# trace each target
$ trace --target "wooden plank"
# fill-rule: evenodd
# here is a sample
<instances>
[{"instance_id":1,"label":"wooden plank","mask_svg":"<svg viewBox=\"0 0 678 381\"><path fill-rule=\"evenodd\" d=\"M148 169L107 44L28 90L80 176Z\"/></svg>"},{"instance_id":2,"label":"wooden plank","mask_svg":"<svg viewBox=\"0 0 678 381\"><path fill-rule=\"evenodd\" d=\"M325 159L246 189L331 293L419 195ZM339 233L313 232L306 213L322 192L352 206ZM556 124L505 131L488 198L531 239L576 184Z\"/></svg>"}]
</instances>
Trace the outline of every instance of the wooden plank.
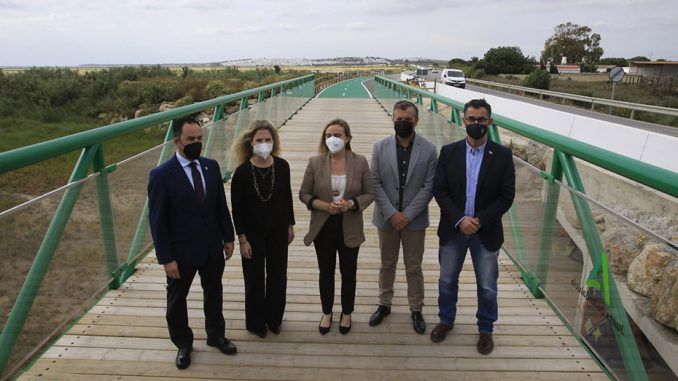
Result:
<instances>
[{"instance_id":1,"label":"wooden plank","mask_svg":"<svg viewBox=\"0 0 678 381\"><path fill-rule=\"evenodd\" d=\"M534 381L580 381L584 378L595 381L608 381L607 377L602 373L556 372L508 372L486 371L410 370L404 369L394 370L382 369L378 370L370 369L320 369L294 368L287 366L270 366L259 365L252 367L238 367L227 364L202 364L194 362L187 370L179 371L173 365L166 362L153 362L127 361L123 364L112 361L90 360L73 360L60 359L56 360L41 360L21 379L32 380L45 380L37 373L48 369L49 374L66 375L75 374L98 378L103 375L112 375L124 380L137 380L136 376L142 368L144 377L173 377L187 379L224 379L230 377L241 380L303 380L314 381L322 379L352 379L356 380L367 379L375 381L410 380L447 380L470 381L484 380L523 381L527 379ZM70 379L66 377L57 379Z\"/></svg>"}]
</instances>

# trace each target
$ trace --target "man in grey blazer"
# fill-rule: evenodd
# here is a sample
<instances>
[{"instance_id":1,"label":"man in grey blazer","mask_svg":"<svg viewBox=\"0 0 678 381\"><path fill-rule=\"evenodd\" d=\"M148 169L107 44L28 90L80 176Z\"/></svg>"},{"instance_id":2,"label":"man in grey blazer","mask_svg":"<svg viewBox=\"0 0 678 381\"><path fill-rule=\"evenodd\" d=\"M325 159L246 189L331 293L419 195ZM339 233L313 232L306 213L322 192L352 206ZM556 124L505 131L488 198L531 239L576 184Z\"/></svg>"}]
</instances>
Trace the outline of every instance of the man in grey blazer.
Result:
<instances>
[{"instance_id":1,"label":"man in grey blazer","mask_svg":"<svg viewBox=\"0 0 678 381\"><path fill-rule=\"evenodd\" d=\"M414 129L418 122L418 111L416 105L410 101L402 100L394 105L392 114L395 134L374 143L371 168L375 194L375 206L373 216L373 223L378 229L381 260L379 279L379 306L369 321L370 326L377 326L391 311L391 304L394 292L393 286L400 248L402 244L408 289L408 299L415 333L424 334L426 330L426 324L422 314L424 295L424 281L421 267L425 242L425 230L429 225L428 205L432 198L432 190L437 160L437 154L435 145L422 136L415 133Z\"/></svg>"}]
</instances>

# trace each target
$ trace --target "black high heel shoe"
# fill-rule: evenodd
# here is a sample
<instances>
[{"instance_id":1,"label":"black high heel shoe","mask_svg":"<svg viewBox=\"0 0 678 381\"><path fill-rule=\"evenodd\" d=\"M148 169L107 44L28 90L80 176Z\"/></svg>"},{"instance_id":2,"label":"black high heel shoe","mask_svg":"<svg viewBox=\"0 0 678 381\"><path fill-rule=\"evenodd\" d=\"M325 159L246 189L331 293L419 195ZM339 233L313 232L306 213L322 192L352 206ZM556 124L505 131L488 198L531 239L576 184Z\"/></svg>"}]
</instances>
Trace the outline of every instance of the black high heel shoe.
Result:
<instances>
[{"instance_id":1,"label":"black high heel shoe","mask_svg":"<svg viewBox=\"0 0 678 381\"><path fill-rule=\"evenodd\" d=\"M351 329L352 322L350 314L344 314L342 313L340 318L340 324L339 327L340 333L344 334L344 335L348 333ZM344 316L347 316L349 320L349 322L348 326L345 326L341 324L342 321Z\"/></svg>"},{"instance_id":2,"label":"black high heel shoe","mask_svg":"<svg viewBox=\"0 0 678 381\"><path fill-rule=\"evenodd\" d=\"M332 319L330 316L330 324L328 327L324 327L321 325L323 321L325 314L322 315L324 316L322 316L318 327L319 329L320 334L323 335L327 334L330 331L332 323ZM331 314L330 315L331 317Z\"/></svg>"}]
</instances>

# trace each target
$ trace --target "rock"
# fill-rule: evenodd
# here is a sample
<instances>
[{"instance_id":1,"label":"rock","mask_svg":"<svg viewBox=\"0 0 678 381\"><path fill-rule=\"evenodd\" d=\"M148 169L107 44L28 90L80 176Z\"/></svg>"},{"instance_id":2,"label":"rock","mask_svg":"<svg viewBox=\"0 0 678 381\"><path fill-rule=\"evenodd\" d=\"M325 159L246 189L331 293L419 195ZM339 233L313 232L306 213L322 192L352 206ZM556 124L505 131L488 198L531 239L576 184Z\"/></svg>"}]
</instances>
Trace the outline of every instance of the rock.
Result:
<instances>
[{"instance_id":1,"label":"rock","mask_svg":"<svg viewBox=\"0 0 678 381\"><path fill-rule=\"evenodd\" d=\"M173 102L170 102L166 101L161 103L158 109L159 112L162 112L171 109L175 108L175 106Z\"/></svg>"},{"instance_id":2,"label":"rock","mask_svg":"<svg viewBox=\"0 0 678 381\"><path fill-rule=\"evenodd\" d=\"M98 113L97 119L107 119L109 115L108 113L100 113L99 115Z\"/></svg>"},{"instance_id":3,"label":"rock","mask_svg":"<svg viewBox=\"0 0 678 381\"><path fill-rule=\"evenodd\" d=\"M655 320L678 331L678 266L666 268L663 272L657 288L658 294L652 297L650 306L650 310Z\"/></svg>"},{"instance_id":4,"label":"rock","mask_svg":"<svg viewBox=\"0 0 678 381\"><path fill-rule=\"evenodd\" d=\"M196 116L196 120L198 120L203 126L211 121L211 119L209 115L205 112L201 112Z\"/></svg>"},{"instance_id":5,"label":"rock","mask_svg":"<svg viewBox=\"0 0 678 381\"><path fill-rule=\"evenodd\" d=\"M151 113L146 109L139 109L135 111L134 118L135 119L142 117L146 115L148 115Z\"/></svg>"},{"instance_id":6,"label":"rock","mask_svg":"<svg viewBox=\"0 0 678 381\"><path fill-rule=\"evenodd\" d=\"M658 286L666 269L670 266L674 267L678 266L678 254L668 246L661 244L646 245L642 251L631 263L628 269L627 281L629 288L636 292L645 296L651 297L660 293Z\"/></svg>"},{"instance_id":7,"label":"rock","mask_svg":"<svg viewBox=\"0 0 678 381\"><path fill-rule=\"evenodd\" d=\"M605 251L607 252L610 266L615 274L623 275L627 273L629 265L640 253L645 242L646 237L640 233L635 229L626 227L620 228L608 228L601 236L601 240Z\"/></svg>"}]
</instances>

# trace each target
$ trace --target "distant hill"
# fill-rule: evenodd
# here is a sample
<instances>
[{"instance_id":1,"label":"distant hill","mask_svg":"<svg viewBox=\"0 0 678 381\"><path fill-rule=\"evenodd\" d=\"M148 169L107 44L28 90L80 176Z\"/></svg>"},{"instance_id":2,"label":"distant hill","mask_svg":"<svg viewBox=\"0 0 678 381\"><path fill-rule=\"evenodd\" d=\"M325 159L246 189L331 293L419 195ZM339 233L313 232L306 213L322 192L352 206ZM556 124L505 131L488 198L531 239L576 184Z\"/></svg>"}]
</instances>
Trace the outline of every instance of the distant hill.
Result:
<instances>
[{"instance_id":1,"label":"distant hill","mask_svg":"<svg viewBox=\"0 0 678 381\"><path fill-rule=\"evenodd\" d=\"M316 66L339 65L381 65L385 64L389 65L416 64L422 64L443 63L447 61L430 59L421 57L392 59L380 57L373 57L367 56L365 57L340 57L313 59L305 58L252 58L224 61L220 64L224 66L271 66L275 65L284 66Z\"/></svg>"}]
</instances>

